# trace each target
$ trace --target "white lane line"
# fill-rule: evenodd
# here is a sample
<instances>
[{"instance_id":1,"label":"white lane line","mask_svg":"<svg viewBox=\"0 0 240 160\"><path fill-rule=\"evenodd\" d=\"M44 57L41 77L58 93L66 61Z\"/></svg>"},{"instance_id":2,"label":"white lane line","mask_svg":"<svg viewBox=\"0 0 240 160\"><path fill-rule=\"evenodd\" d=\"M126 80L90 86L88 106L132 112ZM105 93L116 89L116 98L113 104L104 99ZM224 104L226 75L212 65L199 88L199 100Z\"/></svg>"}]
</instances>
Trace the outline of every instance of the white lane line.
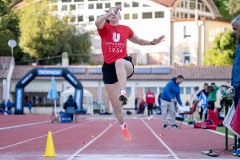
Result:
<instances>
[{"instance_id":1,"label":"white lane line","mask_svg":"<svg viewBox=\"0 0 240 160\"><path fill-rule=\"evenodd\" d=\"M213 130L207 129L207 131L212 132L216 134L223 135L221 136L226 136L225 133L223 133ZM228 138L234 138L234 136L230 135L228 135Z\"/></svg>"},{"instance_id":2,"label":"white lane line","mask_svg":"<svg viewBox=\"0 0 240 160\"><path fill-rule=\"evenodd\" d=\"M147 158L162 157L172 157L172 155L171 154L167 155L153 154L120 154L108 155L104 154L100 155L96 154L90 154L92 155L86 154L85 155L83 154L79 155L74 156L76 157L83 157L85 158L90 157L88 158L96 157L100 158L101 157L105 157L103 158L108 157L113 157L111 158L116 157L120 157L118 158L123 157L133 157L131 158L136 157L143 157L141 158L146 157L146 158L149 157Z\"/></svg>"},{"instance_id":3,"label":"white lane line","mask_svg":"<svg viewBox=\"0 0 240 160\"><path fill-rule=\"evenodd\" d=\"M76 151L72 156L67 159L68 160L72 160L76 155L77 157L77 153L78 154L90 145L94 142L99 138L113 126L117 121L116 121L111 125L110 125L97 136L88 143L83 147Z\"/></svg>"},{"instance_id":4,"label":"white lane line","mask_svg":"<svg viewBox=\"0 0 240 160\"><path fill-rule=\"evenodd\" d=\"M50 122L51 121L45 121L41 122L31 123L19 125L14 126L4 127L0 128L0 131L3 130L11 129L16 128L22 127L35 125L42 124Z\"/></svg>"},{"instance_id":5,"label":"white lane line","mask_svg":"<svg viewBox=\"0 0 240 160\"><path fill-rule=\"evenodd\" d=\"M104 155L106 154L101 155L95 154L97 155L91 154L81 154L81 155L74 156L76 160L83 160L81 159L88 160L164 160L171 159L174 157L171 154L167 155L151 154L116 154Z\"/></svg>"},{"instance_id":6,"label":"white lane line","mask_svg":"<svg viewBox=\"0 0 240 160\"><path fill-rule=\"evenodd\" d=\"M163 145L173 156L175 159L180 159L172 149L165 143L164 142L152 129L143 119L141 119L142 121L148 128L153 134Z\"/></svg>"},{"instance_id":7,"label":"white lane line","mask_svg":"<svg viewBox=\"0 0 240 160\"><path fill-rule=\"evenodd\" d=\"M45 137L47 137L47 133L46 135L39 136L34 138L28 139L17 143L13 144L3 147L0 148L0 150L1 150L15 146L25 143L31 141ZM95 121L94 120L80 124L68 127L51 133L53 134L51 135L59 133L66 130L70 129L74 127L80 126L90 122Z\"/></svg>"}]
</instances>

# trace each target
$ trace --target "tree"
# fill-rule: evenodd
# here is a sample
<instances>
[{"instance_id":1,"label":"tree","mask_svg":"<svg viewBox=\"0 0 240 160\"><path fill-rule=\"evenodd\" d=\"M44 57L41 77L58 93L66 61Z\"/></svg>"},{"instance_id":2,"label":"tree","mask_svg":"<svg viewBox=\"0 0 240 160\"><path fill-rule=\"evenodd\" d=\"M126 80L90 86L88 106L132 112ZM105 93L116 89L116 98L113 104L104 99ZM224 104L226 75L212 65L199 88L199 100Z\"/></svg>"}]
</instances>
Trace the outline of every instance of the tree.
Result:
<instances>
[{"instance_id":1,"label":"tree","mask_svg":"<svg viewBox=\"0 0 240 160\"><path fill-rule=\"evenodd\" d=\"M213 0L213 1L217 7L219 11L222 16L221 18L224 19L228 19L229 20L233 18L229 15L229 12L226 7L225 3L229 1L227 0Z\"/></svg>"},{"instance_id":2,"label":"tree","mask_svg":"<svg viewBox=\"0 0 240 160\"><path fill-rule=\"evenodd\" d=\"M232 17L233 18L239 15L240 15L240 7L239 3L240 5L240 0L229 0L224 2L227 10Z\"/></svg>"},{"instance_id":3,"label":"tree","mask_svg":"<svg viewBox=\"0 0 240 160\"><path fill-rule=\"evenodd\" d=\"M51 59L51 57L55 57L59 56L60 57L63 52L67 52L70 54L76 54L80 57L81 54L85 54L89 55L86 59L74 58L72 61L70 58L70 62L88 62L90 59L90 49L91 43L90 39L85 37L89 34L83 34L83 35L76 33L74 27L60 20L55 16L51 15L49 9L47 0L42 0L41 2L37 1L38 2L25 1L27 4L21 10L20 26L21 34L19 44L23 51L27 54L32 58L42 59L43 58L50 57L49 61L40 62L43 64L52 64L57 62L60 60ZM80 41L81 37L85 39L85 41L81 40ZM86 48L80 48L76 46L81 46Z\"/></svg>"},{"instance_id":4,"label":"tree","mask_svg":"<svg viewBox=\"0 0 240 160\"><path fill-rule=\"evenodd\" d=\"M234 53L236 45L236 40L234 35L232 31L226 31L228 32L221 33L217 36L215 38L213 44L213 48L207 51L207 52L204 59L204 63L207 65L232 65L234 57Z\"/></svg>"},{"instance_id":5,"label":"tree","mask_svg":"<svg viewBox=\"0 0 240 160\"><path fill-rule=\"evenodd\" d=\"M19 32L19 25L18 27L19 20L16 12L10 10L10 6L14 4L15 1L13 0L2 0L4 1L0 1L0 49L0 56L11 56L11 50L9 46L8 45L8 41L11 39L18 40ZM22 53L18 45L14 49L14 55L15 59L18 59L20 54L20 58L22 54Z\"/></svg>"}]
</instances>

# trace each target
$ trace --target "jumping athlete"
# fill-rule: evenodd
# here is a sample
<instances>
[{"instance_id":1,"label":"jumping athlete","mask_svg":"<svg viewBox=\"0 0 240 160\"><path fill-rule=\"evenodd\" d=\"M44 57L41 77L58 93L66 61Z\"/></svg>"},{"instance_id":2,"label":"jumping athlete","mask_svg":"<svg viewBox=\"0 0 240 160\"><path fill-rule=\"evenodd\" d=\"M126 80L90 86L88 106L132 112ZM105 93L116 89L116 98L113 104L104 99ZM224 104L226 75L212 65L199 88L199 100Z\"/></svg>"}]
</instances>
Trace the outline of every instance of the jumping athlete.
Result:
<instances>
[{"instance_id":1,"label":"jumping athlete","mask_svg":"<svg viewBox=\"0 0 240 160\"><path fill-rule=\"evenodd\" d=\"M131 136L128 130L127 124L124 121L122 113L122 105L127 105L127 99L126 88L127 78L130 78L133 74L134 70L134 66L132 62L132 58L127 54L127 39L134 43L141 45L155 45L165 40L165 36L161 36L151 41L145 40L140 38L134 33L130 27L123 25L119 24L121 6L117 4L117 6L111 8L103 15L98 18L95 22L99 34L101 38L101 44L104 60L102 68L103 76L103 81L105 85L106 90L111 103L112 104L114 113L122 129L122 132L127 142L131 142Z\"/></svg>"}]
</instances>

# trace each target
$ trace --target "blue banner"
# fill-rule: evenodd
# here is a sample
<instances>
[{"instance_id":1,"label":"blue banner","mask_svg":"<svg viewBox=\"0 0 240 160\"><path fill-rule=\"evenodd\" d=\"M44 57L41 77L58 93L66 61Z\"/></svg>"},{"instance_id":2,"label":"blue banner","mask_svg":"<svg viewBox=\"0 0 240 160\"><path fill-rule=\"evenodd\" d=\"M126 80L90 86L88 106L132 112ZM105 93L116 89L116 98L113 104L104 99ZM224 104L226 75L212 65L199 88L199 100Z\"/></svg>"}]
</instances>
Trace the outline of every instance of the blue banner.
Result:
<instances>
[{"instance_id":1,"label":"blue banner","mask_svg":"<svg viewBox=\"0 0 240 160\"><path fill-rule=\"evenodd\" d=\"M17 88L16 91L16 100L15 104L16 106L16 110L22 110L23 108L22 99L23 101L23 89L21 88Z\"/></svg>"},{"instance_id":2,"label":"blue banner","mask_svg":"<svg viewBox=\"0 0 240 160\"><path fill-rule=\"evenodd\" d=\"M82 101L83 92L82 94L83 90L81 89L76 89L75 92L75 96L74 97L78 107L78 110L79 108L81 111L82 107L81 109L82 105L81 107Z\"/></svg>"}]
</instances>

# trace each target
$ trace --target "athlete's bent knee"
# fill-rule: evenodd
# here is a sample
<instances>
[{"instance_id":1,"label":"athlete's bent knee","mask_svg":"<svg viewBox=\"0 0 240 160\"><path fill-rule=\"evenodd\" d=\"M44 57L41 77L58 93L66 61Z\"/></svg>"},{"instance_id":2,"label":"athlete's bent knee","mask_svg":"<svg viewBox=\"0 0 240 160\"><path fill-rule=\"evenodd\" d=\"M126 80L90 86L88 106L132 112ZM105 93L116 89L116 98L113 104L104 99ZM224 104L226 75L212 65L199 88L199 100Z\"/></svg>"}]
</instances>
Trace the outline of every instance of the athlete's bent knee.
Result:
<instances>
[{"instance_id":1,"label":"athlete's bent knee","mask_svg":"<svg viewBox=\"0 0 240 160\"><path fill-rule=\"evenodd\" d=\"M124 59L118 59L117 61L116 59L115 66L117 68L125 67L124 66Z\"/></svg>"}]
</instances>

